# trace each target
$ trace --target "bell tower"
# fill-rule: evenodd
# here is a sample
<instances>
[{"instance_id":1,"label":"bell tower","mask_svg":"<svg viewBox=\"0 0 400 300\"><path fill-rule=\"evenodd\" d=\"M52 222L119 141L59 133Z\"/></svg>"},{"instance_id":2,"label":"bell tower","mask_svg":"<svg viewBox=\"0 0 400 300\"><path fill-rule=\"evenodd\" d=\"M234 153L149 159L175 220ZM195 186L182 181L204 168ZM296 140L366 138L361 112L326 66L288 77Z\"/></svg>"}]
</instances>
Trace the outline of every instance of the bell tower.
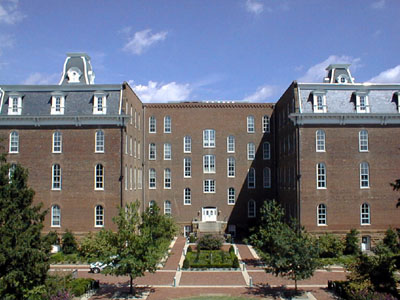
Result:
<instances>
[{"instance_id":1,"label":"bell tower","mask_svg":"<svg viewBox=\"0 0 400 300\"><path fill-rule=\"evenodd\" d=\"M92 69L90 58L86 53L67 53L67 57L65 61L63 69L63 73L59 85L79 84L85 84L87 85L94 84L95 75Z\"/></svg>"}]
</instances>

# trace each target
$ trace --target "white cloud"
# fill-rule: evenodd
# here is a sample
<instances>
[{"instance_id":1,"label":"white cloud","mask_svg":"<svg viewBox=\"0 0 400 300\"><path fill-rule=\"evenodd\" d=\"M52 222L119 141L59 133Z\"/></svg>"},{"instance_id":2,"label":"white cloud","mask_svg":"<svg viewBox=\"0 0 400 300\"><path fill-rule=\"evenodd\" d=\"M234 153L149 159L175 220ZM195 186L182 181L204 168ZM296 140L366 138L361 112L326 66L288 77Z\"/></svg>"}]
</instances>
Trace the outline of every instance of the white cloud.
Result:
<instances>
[{"instance_id":1,"label":"white cloud","mask_svg":"<svg viewBox=\"0 0 400 300\"><path fill-rule=\"evenodd\" d=\"M134 33L133 37L129 38L128 43L124 46L123 50L129 52L133 54L139 55L143 53L145 51L151 46L158 42L165 40L166 37L168 33L167 31L163 31L156 33L152 34L150 29L145 29L145 30ZM126 31L128 29L124 29L126 33Z\"/></svg>"},{"instance_id":2,"label":"white cloud","mask_svg":"<svg viewBox=\"0 0 400 300\"><path fill-rule=\"evenodd\" d=\"M382 9L384 8L386 4L386 0L380 0L373 2L371 5L372 8L375 9Z\"/></svg>"},{"instance_id":3,"label":"white cloud","mask_svg":"<svg viewBox=\"0 0 400 300\"><path fill-rule=\"evenodd\" d=\"M20 21L25 17L18 9L18 0L2 0L0 3L0 23L10 24L11 25L16 23Z\"/></svg>"},{"instance_id":4,"label":"white cloud","mask_svg":"<svg viewBox=\"0 0 400 300\"><path fill-rule=\"evenodd\" d=\"M167 83L165 84L152 81L148 81L148 85L135 85L132 80L128 82L132 88L138 96L143 102L157 102L180 101L187 100L192 90L189 84L181 84L174 82Z\"/></svg>"},{"instance_id":5,"label":"white cloud","mask_svg":"<svg viewBox=\"0 0 400 300\"><path fill-rule=\"evenodd\" d=\"M59 81L61 77L61 74L56 73L50 74L50 75L37 72L29 75L29 77L25 80L24 80L22 84L31 85L41 85L58 84Z\"/></svg>"},{"instance_id":6,"label":"white cloud","mask_svg":"<svg viewBox=\"0 0 400 300\"><path fill-rule=\"evenodd\" d=\"M378 75L368 80L368 82L379 83L399 83L400 81L400 65L397 65L396 67L386 70L382 72Z\"/></svg>"},{"instance_id":7,"label":"white cloud","mask_svg":"<svg viewBox=\"0 0 400 300\"><path fill-rule=\"evenodd\" d=\"M264 5L256 0L246 0L246 7L247 11L253 13L257 15L261 13L264 9Z\"/></svg>"},{"instance_id":8,"label":"white cloud","mask_svg":"<svg viewBox=\"0 0 400 300\"><path fill-rule=\"evenodd\" d=\"M322 82L324 77L326 76L326 68L331 64L352 64L352 70L356 69L360 66L359 61L360 63L360 58L353 58L349 56L341 55L343 56L331 55L325 60L309 68L303 76L298 79L299 82Z\"/></svg>"},{"instance_id":9,"label":"white cloud","mask_svg":"<svg viewBox=\"0 0 400 300\"><path fill-rule=\"evenodd\" d=\"M256 102L264 102L270 97L274 94L275 89L273 86L267 85L263 85L265 86L258 87L256 91L252 94L244 98L245 101Z\"/></svg>"}]
</instances>

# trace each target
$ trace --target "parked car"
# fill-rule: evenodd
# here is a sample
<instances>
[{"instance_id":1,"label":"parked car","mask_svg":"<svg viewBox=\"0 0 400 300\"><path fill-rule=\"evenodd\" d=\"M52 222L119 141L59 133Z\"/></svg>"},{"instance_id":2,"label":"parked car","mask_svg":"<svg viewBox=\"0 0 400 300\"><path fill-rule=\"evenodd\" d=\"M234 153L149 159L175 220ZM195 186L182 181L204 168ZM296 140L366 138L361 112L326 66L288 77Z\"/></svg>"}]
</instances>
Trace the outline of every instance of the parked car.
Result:
<instances>
[{"instance_id":1,"label":"parked car","mask_svg":"<svg viewBox=\"0 0 400 300\"><path fill-rule=\"evenodd\" d=\"M113 263L106 263L98 261L97 262L91 263L90 266L90 272L95 273L95 274L99 273L104 269L109 266L113 266ZM109 258L114 259L118 256L114 256Z\"/></svg>"}]
</instances>

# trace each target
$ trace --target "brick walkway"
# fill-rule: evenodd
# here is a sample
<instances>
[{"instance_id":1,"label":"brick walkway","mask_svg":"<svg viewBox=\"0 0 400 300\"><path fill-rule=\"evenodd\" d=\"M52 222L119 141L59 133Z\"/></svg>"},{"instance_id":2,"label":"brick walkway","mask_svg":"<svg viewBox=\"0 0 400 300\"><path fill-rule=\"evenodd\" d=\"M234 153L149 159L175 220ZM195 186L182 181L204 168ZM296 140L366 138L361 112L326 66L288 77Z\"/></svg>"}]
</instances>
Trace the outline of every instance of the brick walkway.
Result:
<instances>
[{"instance_id":1,"label":"brick walkway","mask_svg":"<svg viewBox=\"0 0 400 300\"><path fill-rule=\"evenodd\" d=\"M283 278L267 274L250 250L247 245L241 244L236 245L242 261L246 263L246 268L239 271L178 271L178 265L182 260L182 254L185 247L185 238L178 237L163 268L154 273L146 273L145 276L134 280L137 290L150 292L147 298L148 300L165 299L174 299L202 295L222 295L241 296L247 298L277 299L278 294L294 287L294 282ZM299 289L311 292L317 300L327 300L336 299L326 289L328 280L342 280L346 278L344 270L340 268L330 272L323 270L317 270L312 278L298 282ZM91 297L90 300L102 300L111 299L115 292L129 291L129 277L125 276L117 277L108 275L88 273L84 265L78 269L78 277L90 277L100 281L101 288L97 295ZM249 278L252 279L253 287L249 287ZM177 287L173 287L174 277Z\"/></svg>"}]
</instances>

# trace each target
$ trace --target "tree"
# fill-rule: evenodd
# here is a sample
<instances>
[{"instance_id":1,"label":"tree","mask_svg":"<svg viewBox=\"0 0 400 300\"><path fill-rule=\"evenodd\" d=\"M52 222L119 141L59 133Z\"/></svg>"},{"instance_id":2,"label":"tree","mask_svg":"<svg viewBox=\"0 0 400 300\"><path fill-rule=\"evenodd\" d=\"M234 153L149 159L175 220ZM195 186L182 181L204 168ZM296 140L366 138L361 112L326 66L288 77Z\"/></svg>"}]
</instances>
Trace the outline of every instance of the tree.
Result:
<instances>
[{"instance_id":1,"label":"tree","mask_svg":"<svg viewBox=\"0 0 400 300\"><path fill-rule=\"evenodd\" d=\"M41 237L42 223L47 212L41 210L41 205L32 206L34 191L27 186L28 171L18 165L11 167L2 156L0 160L0 235L1 239L0 248L0 299L28 299L27 294L34 289L44 284L49 266L49 256L50 246Z\"/></svg>"},{"instance_id":2,"label":"tree","mask_svg":"<svg viewBox=\"0 0 400 300\"><path fill-rule=\"evenodd\" d=\"M394 183L390 183L390 184L393 188L394 191L400 191L400 179L397 179ZM397 201L396 207L399 207L400 205L400 198L398 198L398 203Z\"/></svg>"},{"instance_id":3,"label":"tree","mask_svg":"<svg viewBox=\"0 0 400 300\"><path fill-rule=\"evenodd\" d=\"M311 238L300 228L294 220L291 224L284 223L283 219L284 215L284 210L274 201L265 202L261 210L262 215L261 219L261 223L257 230L257 233L253 234L250 239L261 252L261 257L265 260L268 265L266 272L274 274L276 276L281 276L289 278L295 281L295 290L297 293L297 281L310 278L313 274L318 265L316 260L317 256L317 250L313 245Z\"/></svg>"},{"instance_id":4,"label":"tree","mask_svg":"<svg viewBox=\"0 0 400 300\"><path fill-rule=\"evenodd\" d=\"M389 248L391 252L396 253L399 251L398 243L398 239L397 235L394 231L394 230L390 228L385 232L385 236L383 240L383 244Z\"/></svg>"},{"instance_id":5,"label":"tree","mask_svg":"<svg viewBox=\"0 0 400 300\"><path fill-rule=\"evenodd\" d=\"M118 276L127 275L130 277L130 293L133 294L133 279L144 275L145 271L155 272L158 264L163 256L166 255L170 240L175 235L175 226L173 221L169 216L161 215L156 204L149 209L140 218L139 211L139 203L135 202L127 205L120 209L118 216L113 218L114 223L117 225L118 231L109 235L108 240L113 249L111 256L105 259L105 263L109 263L111 267L103 269L105 273L113 274Z\"/></svg>"},{"instance_id":6,"label":"tree","mask_svg":"<svg viewBox=\"0 0 400 300\"><path fill-rule=\"evenodd\" d=\"M346 234L345 241L345 245L344 254L349 255L355 255L360 253L359 241L358 236L359 232L355 229L351 229L349 233Z\"/></svg>"},{"instance_id":7,"label":"tree","mask_svg":"<svg viewBox=\"0 0 400 300\"><path fill-rule=\"evenodd\" d=\"M62 239L62 252L65 254L71 254L77 252L77 243L75 237L72 232L67 229L65 233L63 234Z\"/></svg>"}]
</instances>

